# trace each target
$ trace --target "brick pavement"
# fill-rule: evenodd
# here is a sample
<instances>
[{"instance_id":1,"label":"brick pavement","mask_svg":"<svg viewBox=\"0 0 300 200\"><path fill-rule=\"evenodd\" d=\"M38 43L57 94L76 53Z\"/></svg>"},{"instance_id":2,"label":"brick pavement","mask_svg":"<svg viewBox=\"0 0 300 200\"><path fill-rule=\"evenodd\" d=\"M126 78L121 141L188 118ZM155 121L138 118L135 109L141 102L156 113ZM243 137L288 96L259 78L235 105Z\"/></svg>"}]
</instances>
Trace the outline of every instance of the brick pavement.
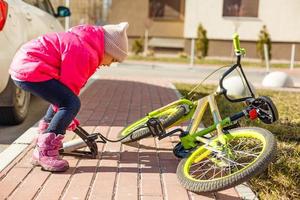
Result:
<instances>
[{"instance_id":1,"label":"brick pavement","mask_svg":"<svg viewBox=\"0 0 300 200\"><path fill-rule=\"evenodd\" d=\"M29 160L33 150L33 144L27 148L7 167L0 173L0 199L11 199L16 200L37 199L41 200L52 199L113 199L166 200L186 200L211 199L233 200L241 199L234 188L216 193L197 194L187 191L177 182L176 169L179 160L172 155L172 148L179 140L175 136L159 141L153 138L149 138L127 145L116 143L99 144L99 159L91 159L69 156L63 157L69 161L70 169L63 173L52 173L41 171L39 167L30 166ZM121 80L97 80L81 95L82 107L78 117L84 129L90 133L95 132L100 132L110 138L115 138L120 130L128 124L143 116L150 111L177 99L174 90L166 83L155 81L151 83ZM65 139L69 140L75 137L74 133L68 132Z\"/></svg>"}]
</instances>

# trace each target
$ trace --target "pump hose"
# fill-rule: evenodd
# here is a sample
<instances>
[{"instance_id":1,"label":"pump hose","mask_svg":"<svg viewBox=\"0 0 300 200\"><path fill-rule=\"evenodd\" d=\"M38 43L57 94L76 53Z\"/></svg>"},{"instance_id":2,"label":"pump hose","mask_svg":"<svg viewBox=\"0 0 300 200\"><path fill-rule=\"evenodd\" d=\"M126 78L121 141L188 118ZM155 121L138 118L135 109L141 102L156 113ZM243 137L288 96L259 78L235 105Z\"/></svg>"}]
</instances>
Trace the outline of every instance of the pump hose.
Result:
<instances>
[{"instance_id":1,"label":"pump hose","mask_svg":"<svg viewBox=\"0 0 300 200\"><path fill-rule=\"evenodd\" d=\"M96 133L99 137L101 140L96 141L97 143L101 143L114 142L112 143L117 142L119 142L130 136L131 134L132 133L140 129L147 127L146 125L140 127L136 129L135 129L125 136L121 138L116 140L112 140L104 136L100 133Z\"/></svg>"}]
</instances>

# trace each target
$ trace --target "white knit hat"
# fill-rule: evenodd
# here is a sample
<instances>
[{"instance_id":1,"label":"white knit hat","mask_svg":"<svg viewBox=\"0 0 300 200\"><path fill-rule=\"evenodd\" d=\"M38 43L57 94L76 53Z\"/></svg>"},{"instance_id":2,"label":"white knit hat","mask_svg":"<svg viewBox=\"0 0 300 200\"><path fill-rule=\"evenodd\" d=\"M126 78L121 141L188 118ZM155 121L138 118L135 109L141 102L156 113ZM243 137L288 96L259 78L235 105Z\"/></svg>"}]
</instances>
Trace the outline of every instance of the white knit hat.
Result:
<instances>
[{"instance_id":1,"label":"white knit hat","mask_svg":"<svg viewBox=\"0 0 300 200\"><path fill-rule=\"evenodd\" d=\"M128 51L128 40L126 31L129 25L128 22L124 22L114 25L107 25L103 26L104 32L105 52L107 53L116 59L120 62L121 62L127 57Z\"/></svg>"}]
</instances>

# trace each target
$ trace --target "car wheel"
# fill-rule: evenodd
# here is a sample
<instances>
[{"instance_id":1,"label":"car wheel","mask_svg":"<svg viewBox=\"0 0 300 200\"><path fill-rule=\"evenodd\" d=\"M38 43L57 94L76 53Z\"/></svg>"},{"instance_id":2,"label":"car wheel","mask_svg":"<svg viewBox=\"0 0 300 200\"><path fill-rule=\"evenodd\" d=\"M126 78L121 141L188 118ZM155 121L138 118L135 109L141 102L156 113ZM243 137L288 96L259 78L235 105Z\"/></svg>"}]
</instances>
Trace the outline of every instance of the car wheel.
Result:
<instances>
[{"instance_id":1,"label":"car wheel","mask_svg":"<svg viewBox=\"0 0 300 200\"><path fill-rule=\"evenodd\" d=\"M30 100L30 93L27 92L15 86L13 82L9 80L10 87L12 98L12 106L8 106L0 107L0 124L5 125L15 125L19 124L24 121L28 113L28 111Z\"/></svg>"}]
</instances>

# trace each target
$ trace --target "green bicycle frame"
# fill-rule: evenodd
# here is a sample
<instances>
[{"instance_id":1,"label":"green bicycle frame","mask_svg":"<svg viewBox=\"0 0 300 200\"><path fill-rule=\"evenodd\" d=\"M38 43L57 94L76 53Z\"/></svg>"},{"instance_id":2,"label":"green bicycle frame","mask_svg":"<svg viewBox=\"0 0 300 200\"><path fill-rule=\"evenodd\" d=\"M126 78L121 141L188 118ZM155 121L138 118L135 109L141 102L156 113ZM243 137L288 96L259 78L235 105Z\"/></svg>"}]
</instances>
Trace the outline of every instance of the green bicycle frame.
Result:
<instances>
[{"instance_id":1,"label":"green bicycle frame","mask_svg":"<svg viewBox=\"0 0 300 200\"><path fill-rule=\"evenodd\" d=\"M209 140L201 136L205 135L217 130L218 141L222 143L222 144L226 144L226 139L222 136L224 135L222 129L226 126L232 125L232 122L229 117L222 120L219 111L215 98L219 93L216 93L209 95L200 99L196 101L192 101L184 98L182 98L167 105L151 112L147 114L147 116L141 120L140 120L126 128L126 130L130 130L140 124L146 122L150 118L157 116L169 111L173 108L182 105L186 106L188 110L187 114L184 116L174 124L171 126L174 126L183 122L190 120L188 127L186 131L189 134L179 137L184 149L190 149L195 147L198 145L199 141L212 146L216 146L212 143L210 143L215 137L213 139ZM209 105L214 122L214 124L202 130L198 131L198 128L203 118L205 112L208 106Z\"/></svg>"},{"instance_id":2,"label":"green bicycle frame","mask_svg":"<svg viewBox=\"0 0 300 200\"><path fill-rule=\"evenodd\" d=\"M219 111L215 98L215 97L219 94L216 93L209 95L198 100L194 102L194 105L196 105L196 108L187 129L188 134L180 138L182 144L185 150L186 149L190 149L196 147L198 142L202 142L208 145L210 141L213 141L202 137L203 136L216 130L217 130L217 133L218 141L222 143L222 144L226 144L226 139L222 136L224 135L223 130L222 132L223 127L227 126L232 125L232 120L231 122L230 117L228 117L222 120ZM214 124L202 130L198 131L198 128L202 120L204 114L208 106L209 105L212 116L213 116ZM212 146L214 146L213 143Z\"/></svg>"},{"instance_id":3,"label":"green bicycle frame","mask_svg":"<svg viewBox=\"0 0 300 200\"><path fill-rule=\"evenodd\" d=\"M222 144L226 144L226 139L222 136L224 135L222 131L223 127L228 126L232 124L230 117L228 117L222 120L219 111L215 98L219 94L216 93L209 95L200 99L196 101L192 101L184 98L182 98L167 105L158 109L148 113L146 117L134 123L127 127L124 131L129 131L138 125L145 122L151 118L169 112L172 108L176 108L177 106L184 105L188 110L186 115L185 115L179 120L175 124L171 125L174 126L186 121L190 120L188 127L186 131L188 134L180 137L181 142L185 150L186 149L190 149L195 147L198 145L199 141L212 146L216 146L212 143L210 143L211 140L201 137L216 130L217 130L218 141L222 143ZM197 130L202 120L204 114L208 106L209 105L213 117L214 123L213 125L206 128L200 131Z\"/></svg>"},{"instance_id":4,"label":"green bicycle frame","mask_svg":"<svg viewBox=\"0 0 300 200\"><path fill-rule=\"evenodd\" d=\"M221 146L226 148L226 137L223 132L223 127L229 126L233 124L236 118L227 117L224 119L221 118L218 107L216 102L215 97L220 95L224 95L227 100L231 102L239 102L247 100L252 97L247 97L240 99L233 100L228 97L225 89L222 84L223 79L236 68L239 67L245 79L253 98L254 98L254 94L252 92L244 74L242 70L240 62L241 56L245 54L245 49L240 48L239 36L235 33L233 40L235 52L237 56L237 63L230 67L230 69L225 72L220 80L220 85L221 91L211 94L196 101L194 101L184 98L182 98L167 105L149 113L143 118L132 124L128 127L123 130L123 132L129 134L134 131L137 126L138 128L140 124L144 124L151 118L158 118L156 117L174 113L177 106L185 106L186 110L186 114L174 124L169 127L164 127L167 128L177 125L185 121L190 120L187 130L182 134L180 136L180 140L182 145L184 149L191 149L197 146L201 142L212 147L217 148ZM208 105L209 105L211 113L213 118L214 124L202 130L198 131L198 129ZM209 139L202 137L205 135L215 131L216 129L218 133L210 136L213 136Z\"/></svg>"},{"instance_id":5,"label":"green bicycle frame","mask_svg":"<svg viewBox=\"0 0 300 200\"><path fill-rule=\"evenodd\" d=\"M189 120L192 116L196 107L196 104L193 102L187 99L182 98L169 104L165 106L155 110L147 114L146 117L142 118L142 119L137 121L124 129L123 132L130 132L136 127L140 124L146 123L149 119L157 116L168 112L173 108L175 108L180 105L185 105L189 111L184 117L183 117L175 124L173 125L179 124L184 121L185 121Z\"/></svg>"}]
</instances>

